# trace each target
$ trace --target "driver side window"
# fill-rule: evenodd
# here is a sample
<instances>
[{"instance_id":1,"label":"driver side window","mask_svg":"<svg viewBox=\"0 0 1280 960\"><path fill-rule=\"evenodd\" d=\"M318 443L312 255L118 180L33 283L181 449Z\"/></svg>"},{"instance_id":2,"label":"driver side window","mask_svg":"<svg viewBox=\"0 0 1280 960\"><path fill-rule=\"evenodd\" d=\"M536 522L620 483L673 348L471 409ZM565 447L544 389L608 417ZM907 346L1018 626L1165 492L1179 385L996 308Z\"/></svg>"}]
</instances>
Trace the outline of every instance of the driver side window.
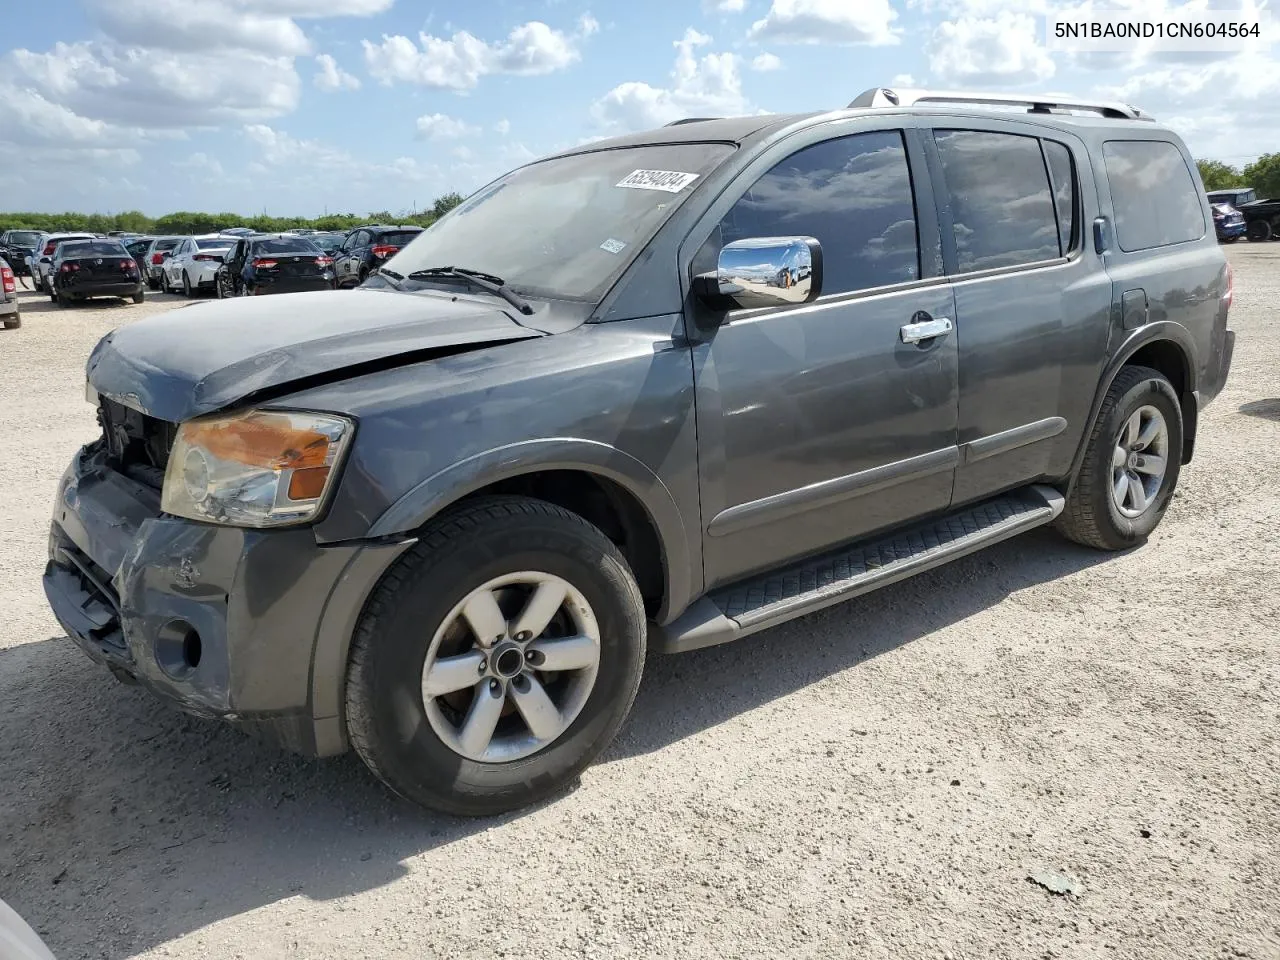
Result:
<instances>
[{"instance_id":1,"label":"driver side window","mask_svg":"<svg viewBox=\"0 0 1280 960\"><path fill-rule=\"evenodd\" d=\"M823 258L823 295L837 294L916 280L921 276L914 198L902 132L894 130L851 135L811 145L784 159L751 186L719 224L722 244L755 237L808 236L821 242Z\"/></svg>"}]
</instances>

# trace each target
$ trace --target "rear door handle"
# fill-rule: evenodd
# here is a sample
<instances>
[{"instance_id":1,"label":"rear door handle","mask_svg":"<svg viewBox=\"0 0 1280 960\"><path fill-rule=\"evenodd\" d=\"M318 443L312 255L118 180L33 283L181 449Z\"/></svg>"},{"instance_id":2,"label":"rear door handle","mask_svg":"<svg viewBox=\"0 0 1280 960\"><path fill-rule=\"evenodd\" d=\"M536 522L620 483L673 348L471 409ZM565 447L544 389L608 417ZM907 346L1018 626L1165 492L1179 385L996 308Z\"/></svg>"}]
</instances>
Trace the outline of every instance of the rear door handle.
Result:
<instances>
[{"instance_id":1,"label":"rear door handle","mask_svg":"<svg viewBox=\"0 0 1280 960\"><path fill-rule=\"evenodd\" d=\"M926 321L914 322L901 327L900 334L903 343L918 343L922 341L944 336L953 330L953 322L948 318L934 318Z\"/></svg>"}]
</instances>

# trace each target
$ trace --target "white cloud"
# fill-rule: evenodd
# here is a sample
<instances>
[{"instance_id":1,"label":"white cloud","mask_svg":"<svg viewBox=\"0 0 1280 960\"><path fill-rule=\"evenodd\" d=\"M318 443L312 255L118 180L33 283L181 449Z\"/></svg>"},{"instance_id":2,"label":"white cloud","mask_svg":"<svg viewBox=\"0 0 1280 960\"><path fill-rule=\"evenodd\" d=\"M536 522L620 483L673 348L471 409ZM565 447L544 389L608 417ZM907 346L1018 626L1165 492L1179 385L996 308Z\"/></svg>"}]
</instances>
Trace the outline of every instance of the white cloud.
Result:
<instances>
[{"instance_id":1,"label":"white cloud","mask_svg":"<svg viewBox=\"0 0 1280 960\"><path fill-rule=\"evenodd\" d=\"M579 20L579 35L583 37L588 37L600 31L600 24L592 14L588 12L583 14Z\"/></svg>"},{"instance_id":2,"label":"white cloud","mask_svg":"<svg viewBox=\"0 0 1280 960\"><path fill-rule=\"evenodd\" d=\"M734 115L749 112L749 106L742 92L738 57L731 53L708 53L698 59L696 49L711 43L712 38L689 27L681 40L675 42L677 55L669 87L654 87L645 82L629 81L615 87L593 105L591 114L605 127L633 130L659 126L673 120L695 115Z\"/></svg>"},{"instance_id":3,"label":"white cloud","mask_svg":"<svg viewBox=\"0 0 1280 960\"><path fill-rule=\"evenodd\" d=\"M219 50L250 50L269 55L290 56L309 53L310 43L300 27L289 18L276 11L265 13L253 9L247 4L218 0L203 0L199 2L174 2L159 9L151 0L106 0L91 7L92 14L106 32L118 41L146 48L192 51Z\"/></svg>"},{"instance_id":4,"label":"white cloud","mask_svg":"<svg viewBox=\"0 0 1280 960\"><path fill-rule=\"evenodd\" d=\"M1040 32L1036 19L1029 15L1005 11L992 18L967 18L939 23L934 30L927 49L932 71L945 81L976 86L1011 85L1015 86L1041 82L1053 76L1056 69L1054 61L1040 42Z\"/></svg>"},{"instance_id":5,"label":"white cloud","mask_svg":"<svg viewBox=\"0 0 1280 960\"><path fill-rule=\"evenodd\" d=\"M782 65L781 59L772 53L764 52L755 57L751 62L751 70L758 72L769 72L781 69Z\"/></svg>"},{"instance_id":6,"label":"white cloud","mask_svg":"<svg viewBox=\"0 0 1280 960\"><path fill-rule=\"evenodd\" d=\"M363 41L365 60L370 74L384 84L400 81L434 88L464 91L473 89L484 75L509 74L525 76L548 74L565 68L580 58L579 42L599 28L597 22L587 14L581 21L578 33L571 35L536 20L514 27L505 40L491 44L465 31L458 31L448 40L421 32L417 43L402 35L389 36L384 34L381 43Z\"/></svg>"},{"instance_id":7,"label":"white cloud","mask_svg":"<svg viewBox=\"0 0 1280 960\"><path fill-rule=\"evenodd\" d=\"M0 79L8 89L30 87L65 110L87 119L152 129L205 127L274 117L294 110L299 100L299 81L291 58L269 56L251 51L183 52L127 47L91 41L68 44L59 42L46 54L17 48L0 65Z\"/></svg>"},{"instance_id":8,"label":"white cloud","mask_svg":"<svg viewBox=\"0 0 1280 960\"><path fill-rule=\"evenodd\" d=\"M172 162L175 168L190 171L194 174L201 174L221 178L224 174L223 167L217 159L210 157L205 152L194 152L184 159Z\"/></svg>"},{"instance_id":9,"label":"white cloud","mask_svg":"<svg viewBox=\"0 0 1280 960\"><path fill-rule=\"evenodd\" d=\"M452 117L439 113L421 116L417 119L416 124L419 135L430 140L451 140L473 135L480 133L479 128Z\"/></svg>"},{"instance_id":10,"label":"white cloud","mask_svg":"<svg viewBox=\"0 0 1280 960\"><path fill-rule=\"evenodd\" d=\"M896 74L891 81L891 87L911 88L921 85L911 74Z\"/></svg>"},{"instance_id":11,"label":"white cloud","mask_svg":"<svg viewBox=\"0 0 1280 960\"><path fill-rule=\"evenodd\" d=\"M885 45L899 43L899 38L892 25L898 14L887 0L774 0L765 17L754 22L748 33L749 39L793 44L858 44Z\"/></svg>"},{"instance_id":12,"label":"white cloud","mask_svg":"<svg viewBox=\"0 0 1280 960\"><path fill-rule=\"evenodd\" d=\"M742 13L745 9L745 0L710 0L714 5L715 10L722 13Z\"/></svg>"},{"instance_id":13,"label":"white cloud","mask_svg":"<svg viewBox=\"0 0 1280 960\"><path fill-rule=\"evenodd\" d=\"M494 124L494 130L501 135L505 135L509 133L510 129L510 123L506 118L502 118Z\"/></svg>"},{"instance_id":14,"label":"white cloud","mask_svg":"<svg viewBox=\"0 0 1280 960\"><path fill-rule=\"evenodd\" d=\"M313 79L315 86L324 91L333 92L341 90L355 90L360 88L361 84L358 78L338 67L334 58L327 54L321 54L315 57L319 69Z\"/></svg>"}]
</instances>

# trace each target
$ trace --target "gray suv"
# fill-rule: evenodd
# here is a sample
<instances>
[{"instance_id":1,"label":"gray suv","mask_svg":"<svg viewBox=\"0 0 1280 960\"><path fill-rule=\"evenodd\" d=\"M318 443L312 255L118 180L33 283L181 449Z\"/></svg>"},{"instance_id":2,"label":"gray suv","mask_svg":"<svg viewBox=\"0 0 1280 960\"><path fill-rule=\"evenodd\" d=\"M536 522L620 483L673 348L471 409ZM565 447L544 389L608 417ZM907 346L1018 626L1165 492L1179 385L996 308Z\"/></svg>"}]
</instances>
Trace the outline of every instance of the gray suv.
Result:
<instances>
[{"instance_id":1,"label":"gray suv","mask_svg":"<svg viewBox=\"0 0 1280 960\"><path fill-rule=\"evenodd\" d=\"M1199 412L1224 386L1235 337L1226 327L1233 288L1194 162L1177 136L1126 105L1026 100L1000 111L959 96L874 89L838 112L699 120L578 147L523 167L486 186L396 254L355 293L315 292L206 304L115 330L91 352L86 375L103 434L76 454L57 491L44 584L53 612L86 654L189 712L220 718L296 751L326 756L354 748L375 774L408 799L457 814L492 814L545 798L581 772L617 733L635 698L647 647L670 653L731 641L925 570L1043 524L1102 551L1141 545L1160 520L1194 448Z\"/></svg>"}]
</instances>

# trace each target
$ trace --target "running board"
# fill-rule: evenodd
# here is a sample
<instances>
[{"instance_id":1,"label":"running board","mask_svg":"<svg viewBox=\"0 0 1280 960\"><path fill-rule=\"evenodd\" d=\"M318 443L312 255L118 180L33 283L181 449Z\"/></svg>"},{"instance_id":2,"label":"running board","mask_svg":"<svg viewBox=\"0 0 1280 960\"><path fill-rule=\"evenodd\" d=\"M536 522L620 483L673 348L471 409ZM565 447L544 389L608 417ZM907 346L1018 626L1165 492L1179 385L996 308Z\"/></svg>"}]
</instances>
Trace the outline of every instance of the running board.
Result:
<instances>
[{"instance_id":1,"label":"running board","mask_svg":"<svg viewBox=\"0 0 1280 960\"><path fill-rule=\"evenodd\" d=\"M1061 492L1038 484L887 535L882 538L849 545L740 582L722 587L699 599L678 620L657 629L653 644L665 653L682 652L731 641L849 599L945 563L1054 520L1065 506Z\"/></svg>"}]
</instances>

